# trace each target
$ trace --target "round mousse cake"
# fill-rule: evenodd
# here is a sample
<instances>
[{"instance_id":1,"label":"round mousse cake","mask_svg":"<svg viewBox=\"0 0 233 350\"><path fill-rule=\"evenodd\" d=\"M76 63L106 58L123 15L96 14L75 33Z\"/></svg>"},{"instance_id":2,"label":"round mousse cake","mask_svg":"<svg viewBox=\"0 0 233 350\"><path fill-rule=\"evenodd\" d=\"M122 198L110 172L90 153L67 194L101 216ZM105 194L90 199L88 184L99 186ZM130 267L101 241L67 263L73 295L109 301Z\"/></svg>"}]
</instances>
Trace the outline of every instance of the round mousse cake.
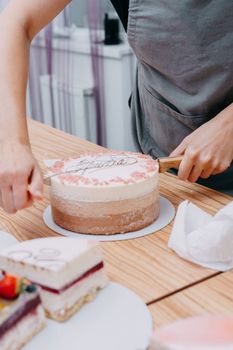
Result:
<instances>
[{"instance_id":1,"label":"round mousse cake","mask_svg":"<svg viewBox=\"0 0 233 350\"><path fill-rule=\"evenodd\" d=\"M53 218L56 224L68 230L80 233L93 234L111 234L124 233L138 230L149 225L158 217L159 213L158 176L158 164L150 156L129 152L107 152L103 153L89 154L77 157L74 157L56 162L50 170L49 175L51 175L51 205Z\"/></svg>"}]
</instances>

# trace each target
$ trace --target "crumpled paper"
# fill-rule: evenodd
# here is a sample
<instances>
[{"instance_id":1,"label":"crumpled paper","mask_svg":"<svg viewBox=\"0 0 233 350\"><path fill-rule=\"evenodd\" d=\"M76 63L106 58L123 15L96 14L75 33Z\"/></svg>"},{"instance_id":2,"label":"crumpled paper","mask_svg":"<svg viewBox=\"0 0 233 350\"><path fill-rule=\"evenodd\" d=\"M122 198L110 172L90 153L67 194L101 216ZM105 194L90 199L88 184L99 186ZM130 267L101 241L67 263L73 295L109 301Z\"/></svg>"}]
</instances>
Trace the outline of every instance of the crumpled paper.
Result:
<instances>
[{"instance_id":1,"label":"crumpled paper","mask_svg":"<svg viewBox=\"0 0 233 350\"><path fill-rule=\"evenodd\" d=\"M175 251L181 257L190 261L208 268L220 271L226 271L233 268L233 201L219 211L216 215L212 216L207 213L189 201L184 201L179 206L170 238L168 244L169 248Z\"/></svg>"}]
</instances>

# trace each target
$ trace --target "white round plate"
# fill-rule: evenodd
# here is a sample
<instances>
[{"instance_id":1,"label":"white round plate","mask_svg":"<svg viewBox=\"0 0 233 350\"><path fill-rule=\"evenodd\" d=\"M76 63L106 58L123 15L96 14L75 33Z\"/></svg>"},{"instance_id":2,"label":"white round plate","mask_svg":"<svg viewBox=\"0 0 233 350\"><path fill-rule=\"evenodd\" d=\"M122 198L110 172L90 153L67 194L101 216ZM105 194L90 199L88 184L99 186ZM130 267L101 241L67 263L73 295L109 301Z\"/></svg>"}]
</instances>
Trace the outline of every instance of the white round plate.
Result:
<instances>
[{"instance_id":1,"label":"white round plate","mask_svg":"<svg viewBox=\"0 0 233 350\"><path fill-rule=\"evenodd\" d=\"M29 344L22 349L26 350L47 350L51 349L58 350L144 350L148 348L149 339L152 334L153 328L153 322L149 310L142 300L134 293L121 285L114 283L110 283L106 288L99 292L96 299L92 302L87 304L69 320L64 323L60 323L49 320L47 326L44 330L31 340Z\"/></svg>"},{"instance_id":2,"label":"white round plate","mask_svg":"<svg viewBox=\"0 0 233 350\"><path fill-rule=\"evenodd\" d=\"M175 215L175 209L171 202L164 197L160 197L160 213L159 217L155 221L155 222L148 226L143 229L136 231L123 234L107 235L96 235L75 233L71 231L66 230L57 225L54 221L52 217L51 210L51 206L47 207L44 212L43 218L46 225L52 230L59 234L70 237L83 238L90 240L101 241L113 241L128 240L137 238L145 236L156 232L160 230L166 226L171 222Z\"/></svg>"},{"instance_id":3,"label":"white round plate","mask_svg":"<svg viewBox=\"0 0 233 350\"><path fill-rule=\"evenodd\" d=\"M2 250L6 249L12 245L16 244L17 242L18 244L18 240L11 234L4 231L0 231L0 250Z\"/></svg>"}]
</instances>

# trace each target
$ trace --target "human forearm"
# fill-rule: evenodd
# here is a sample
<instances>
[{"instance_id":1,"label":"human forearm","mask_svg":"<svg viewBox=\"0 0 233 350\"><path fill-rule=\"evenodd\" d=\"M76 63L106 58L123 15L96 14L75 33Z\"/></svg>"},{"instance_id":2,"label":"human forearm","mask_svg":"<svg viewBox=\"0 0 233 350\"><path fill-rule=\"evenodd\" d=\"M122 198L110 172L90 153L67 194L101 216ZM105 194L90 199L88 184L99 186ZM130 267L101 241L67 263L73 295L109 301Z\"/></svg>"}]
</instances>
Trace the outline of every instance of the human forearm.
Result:
<instances>
[{"instance_id":1,"label":"human forearm","mask_svg":"<svg viewBox=\"0 0 233 350\"><path fill-rule=\"evenodd\" d=\"M41 198L42 194L43 185L41 172L38 164L31 151L28 136L26 118L26 89L28 72L29 52L30 42L37 33L68 4L69 0L55 0L51 1L45 0L11 0L4 11L0 16L0 31L1 35L0 44L0 206L10 213L14 213L18 210L25 208L31 204L33 200Z\"/></svg>"},{"instance_id":2,"label":"human forearm","mask_svg":"<svg viewBox=\"0 0 233 350\"><path fill-rule=\"evenodd\" d=\"M38 32L54 18L69 2L69 0L55 0L51 1L43 0L11 0L0 16L0 31L1 35L0 48L0 139L7 137L17 138L23 142L28 142L26 123L26 87L28 71L29 51L30 42Z\"/></svg>"},{"instance_id":3,"label":"human forearm","mask_svg":"<svg viewBox=\"0 0 233 350\"><path fill-rule=\"evenodd\" d=\"M26 122L26 90L28 71L29 41L26 34L26 31L20 23L13 23L4 12L0 17L0 30L1 34L0 49L1 54L0 59L0 130L0 140L11 139L16 139L23 143L28 143L28 138Z\"/></svg>"},{"instance_id":4,"label":"human forearm","mask_svg":"<svg viewBox=\"0 0 233 350\"><path fill-rule=\"evenodd\" d=\"M42 181L39 167L31 151L30 146L27 129L26 114L26 90L28 71L29 41L23 27L19 24L13 23L2 14L0 17L0 29L1 35L0 50L0 131L0 205L9 213L14 213L19 210L29 206L33 200L42 196ZM29 186L33 186L31 190Z\"/></svg>"}]
</instances>

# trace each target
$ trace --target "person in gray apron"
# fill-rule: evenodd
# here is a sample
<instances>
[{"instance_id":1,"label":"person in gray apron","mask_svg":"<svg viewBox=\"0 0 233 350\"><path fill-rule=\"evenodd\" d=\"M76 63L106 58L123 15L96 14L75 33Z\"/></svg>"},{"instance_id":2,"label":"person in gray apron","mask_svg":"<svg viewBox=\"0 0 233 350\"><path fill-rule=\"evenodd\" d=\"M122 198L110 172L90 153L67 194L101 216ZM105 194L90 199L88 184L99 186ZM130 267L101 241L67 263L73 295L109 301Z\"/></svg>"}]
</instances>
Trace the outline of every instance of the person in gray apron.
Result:
<instances>
[{"instance_id":1,"label":"person in gray apron","mask_svg":"<svg viewBox=\"0 0 233 350\"><path fill-rule=\"evenodd\" d=\"M175 155L185 152L186 137L221 113L229 114L227 121L232 129L233 123L233 110L224 112L224 109L233 102L233 2L228 0L198 1L185 0L181 1L159 0L130 0L127 34L129 42L137 57L138 62L136 79L132 96L131 107L134 131L139 149L155 158L160 156ZM226 171L211 176L206 179L199 178L199 183L214 189L233 195L233 171L232 154ZM226 142L229 149L233 150L233 137L232 131ZM206 124L206 130L202 129L202 136L196 135L196 142L203 137L211 124ZM216 121L217 128L222 126Z\"/></svg>"},{"instance_id":2,"label":"person in gray apron","mask_svg":"<svg viewBox=\"0 0 233 350\"><path fill-rule=\"evenodd\" d=\"M233 157L233 106L232 102L233 88L233 23L232 19L233 1L226 0L129 0L128 35L129 41L138 59L138 69L132 99L132 113L136 138L141 150L154 156L184 154L184 159L180 166L178 175L184 179L195 181L200 177L200 182L210 187L233 194L233 168L231 164ZM1 150L0 167L0 206L9 213L14 213L31 205L33 200L42 199L43 180L40 168L32 152L26 122L26 105L25 101L30 43L38 32L54 18L71 0L48 1L44 0L11 0L1 14L0 67L0 93L1 97L0 112L0 146ZM118 5L124 11L127 0L119 0ZM116 5L118 0L110 0Z\"/></svg>"}]
</instances>

